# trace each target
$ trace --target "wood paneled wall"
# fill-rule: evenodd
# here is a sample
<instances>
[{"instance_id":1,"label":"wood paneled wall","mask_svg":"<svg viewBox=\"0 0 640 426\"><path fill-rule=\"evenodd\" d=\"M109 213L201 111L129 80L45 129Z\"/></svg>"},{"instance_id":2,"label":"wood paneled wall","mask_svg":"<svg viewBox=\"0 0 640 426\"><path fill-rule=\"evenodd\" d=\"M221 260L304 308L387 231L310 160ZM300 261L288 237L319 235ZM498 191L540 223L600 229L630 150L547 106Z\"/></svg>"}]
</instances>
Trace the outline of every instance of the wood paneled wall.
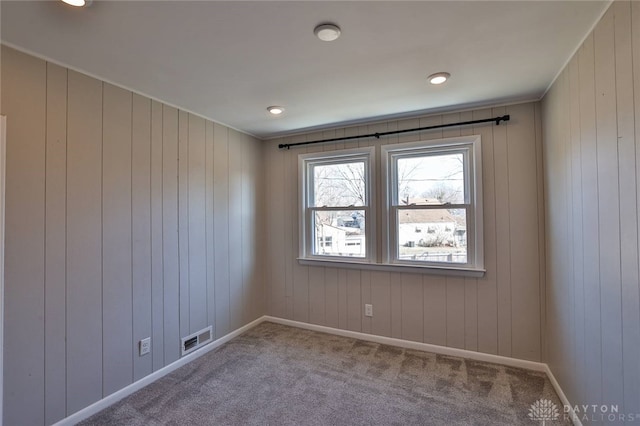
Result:
<instances>
[{"instance_id":1,"label":"wood paneled wall","mask_svg":"<svg viewBox=\"0 0 640 426\"><path fill-rule=\"evenodd\" d=\"M343 128L271 141L266 152L267 215L268 297L269 315L338 328L537 361L542 360L544 296L544 243L541 128L539 102L512 106L402 120L394 120L366 126ZM315 150L331 150L448 137L480 133L482 140L484 222L486 275L481 279L396 272L385 272L317 266L298 265L298 154ZM510 113L511 121L505 124L455 128L392 137L377 141L372 139L278 150L278 143L346 136L486 118ZM373 303L374 317L364 317L364 303Z\"/></svg>"},{"instance_id":2,"label":"wood paneled wall","mask_svg":"<svg viewBox=\"0 0 640 426\"><path fill-rule=\"evenodd\" d=\"M236 131L84 75L4 47L2 51L2 114L8 116L6 198L6 294L4 388L4 425L50 425L180 358L180 338L211 324L218 338L262 315L266 311L258 251L263 241L264 222L257 207L263 203L262 142ZM152 354L138 357L138 340L151 336Z\"/></svg>"},{"instance_id":3,"label":"wood paneled wall","mask_svg":"<svg viewBox=\"0 0 640 426\"><path fill-rule=\"evenodd\" d=\"M562 73L543 100L547 239L547 316L548 364L572 404L618 405L620 413L640 413L640 293L638 272L640 159L640 30L640 2L615 1Z\"/></svg>"}]
</instances>

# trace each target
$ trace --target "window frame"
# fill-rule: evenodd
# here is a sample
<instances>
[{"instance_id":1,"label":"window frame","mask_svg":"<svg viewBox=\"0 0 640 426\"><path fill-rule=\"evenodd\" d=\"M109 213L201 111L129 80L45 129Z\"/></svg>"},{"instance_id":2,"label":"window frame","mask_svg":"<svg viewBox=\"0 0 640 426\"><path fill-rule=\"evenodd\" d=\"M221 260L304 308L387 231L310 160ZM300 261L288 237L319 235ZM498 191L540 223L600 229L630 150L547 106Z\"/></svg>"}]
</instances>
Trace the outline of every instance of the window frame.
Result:
<instances>
[{"instance_id":1,"label":"window frame","mask_svg":"<svg viewBox=\"0 0 640 426\"><path fill-rule=\"evenodd\" d=\"M467 136L387 145L381 145L382 187L382 250L382 264L431 269L441 269L484 272L483 228L482 179L482 164L481 139L480 135ZM462 263L427 261L416 261L400 259L398 253L399 225L397 212L401 210L432 210L446 208L464 208L466 212L467 240L467 263ZM465 166L464 173L465 201L461 204L449 205L445 204L428 206L402 206L396 205L397 195L397 180L396 165L398 159L429 155L448 154L463 153Z\"/></svg>"},{"instance_id":2,"label":"window frame","mask_svg":"<svg viewBox=\"0 0 640 426\"><path fill-rule=\"evenodd\" d=\"M298 212L299 218L299 259L328 262L367 264L376 263L376 229L377 223L375 214L377 204L374 187L375 183L375 147L370 147L302 154L298 155L299 171L298 178L299 190ZM313 214L317 211L349 211L352 210L361 210L365 212L365 257L345 256L338 256L314 254L313 249L313 243L315 236L313 221ZM366 205L360 206L319 207L309 205L313 195L314 181L310 170L314 165L331 164L337 164L364 161L365 187L365 195Z\"/></svg>"}]
</instances>

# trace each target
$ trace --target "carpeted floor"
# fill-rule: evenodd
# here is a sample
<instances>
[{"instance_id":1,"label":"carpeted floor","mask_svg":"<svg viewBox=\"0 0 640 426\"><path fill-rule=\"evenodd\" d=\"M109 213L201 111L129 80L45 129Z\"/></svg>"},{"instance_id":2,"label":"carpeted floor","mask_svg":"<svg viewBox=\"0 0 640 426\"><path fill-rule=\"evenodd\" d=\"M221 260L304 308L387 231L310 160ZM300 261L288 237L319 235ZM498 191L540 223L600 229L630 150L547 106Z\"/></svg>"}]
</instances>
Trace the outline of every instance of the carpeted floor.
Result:
<instances>
[{"instance_id":1,"label":"carpeted floor","mask_svg":"<svg viewBox=\"0 0 640 426\"><path fill-rule=\"evenodd\" d=\"M228 343L170 374L81 423L85 425L379 425L530 425L542 424L528 419L529 405L540 399L548 399L557 405L562 416L562 406L549 381L542 373L384 345L269 323L263 323ZM547 421L547 425L560 423Z\"/></svg>"}]
</instances>

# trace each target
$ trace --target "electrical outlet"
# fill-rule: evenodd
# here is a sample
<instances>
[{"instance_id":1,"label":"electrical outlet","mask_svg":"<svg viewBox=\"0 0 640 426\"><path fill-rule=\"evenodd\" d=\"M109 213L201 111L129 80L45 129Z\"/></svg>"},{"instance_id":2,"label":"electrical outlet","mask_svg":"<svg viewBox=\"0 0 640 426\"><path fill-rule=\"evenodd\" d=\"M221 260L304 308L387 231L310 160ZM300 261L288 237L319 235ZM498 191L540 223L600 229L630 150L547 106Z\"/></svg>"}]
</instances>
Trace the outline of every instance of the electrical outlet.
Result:
<instances>
[{"instance_id":1,"label":"electrical outlet","mask_svg":"<svg viewBox=\"0 0 640 426\"><path fill-rule=\"evenodd\" d=\"M149 337L144 339L140 340L139 345L139 355L141 356L150 353L151 345L151 338Z\"/></svg>"},{"instance_id":2,"label":"electrical outlet","mask_svg":"<svg viewBox=\"0 0 640 426\"><path fill-rule=\"evenodd\" d=\"M373 308L372 304L365 304L365 316L370 317L374 316L373 315Z\"/></svg>"}]
</instances>

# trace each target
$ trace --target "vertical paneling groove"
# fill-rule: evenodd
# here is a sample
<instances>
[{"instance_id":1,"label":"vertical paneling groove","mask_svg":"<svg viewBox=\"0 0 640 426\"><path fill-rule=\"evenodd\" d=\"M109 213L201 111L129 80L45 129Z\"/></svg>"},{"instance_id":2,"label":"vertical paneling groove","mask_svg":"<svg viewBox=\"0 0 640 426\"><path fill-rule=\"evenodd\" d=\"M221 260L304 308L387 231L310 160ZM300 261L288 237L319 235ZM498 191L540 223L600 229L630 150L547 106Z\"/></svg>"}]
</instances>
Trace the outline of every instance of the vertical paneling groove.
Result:
<instances>
[{"instance_id":1,"label":"vertical paneling groove","mask_svg":"<svg viewBox=\"0 0 640 426\"><path fill-rule=\"evenodd\" d=\"M391 337L391 317L390 302L391 298L390 273L375 271L371 273L371 303L375 309L374 314L371 320L371 333L382 336Z\"/></svg>"},{"instance_id":2,"label":"vertical paneling groove","mask_svg":"<svg viewBox=\"0 0 640 426\"><path fill-rule=\"evenodd\" d=\"M423 311L423 286L422 277L418 274L401 273L400 276L402 300L402 322L401 326L402 338L407 340L420 341L423 339L423 328L424 324Z\"/></svg>"},{"instance_id":3,"label":"vertical paneling groove","mask_svg":"<svg viewBox=\"0 0 640 426\"><path fill-rule=\"evenodd\" d=\"M229 275L229 191L228 183L229 177L228 151L229 147L229 132L227 128L214 123L214 228L215 252L214 267L215 289L215 301L216 337L222 337L230 331L230 298Z\"/></svg>"},{"instance_id":4,"label":"vertical paneling groove","mask_svg":"<svg viewBox=\"0 0 640 426\"><path fill-rule=\"evenodd\" d=\"M102 83L73 71L68 71L67 181L67 303L67 414L71 414L102 398L103 394L102 374L103 362L102 309L102 100Z\"/></svg>"},{"instance_id":5,"label":"vertical paneling groove","mask_svg":"<svg viewBox=\"0 0 640 426\"><path fill-rule=\"evenodd\" d=\"M465 339L466 309L465 307L467 287L465 278L459 277L446 277L446 320L447 324L446 335L446 340L447 346L455 347L463 349L465 346ZM461 120L461 113L452 113L442 116L442 124L457 122ZM460 136L462 128L457 127L442 130L442 137L446 138Z\"/></svg>"},{"instance_id":6,"label":"vertical paneling groove","mask_svg":"<svg viewBox=\"0 0 640 426\"><path fill-rule=\"evenodd\" d=\"M547 322L546 313L546 265L545 234L546 228L545 221L544 178L543 155L543 142L542 121L541 106L538 102L535 107L536 150L537 178L537 189L538 235L539 265L538 269L540 282L539 291L540 308L539 312L541 319L541 332L540 336L541 360L546 362L547 346L547 335L545 331ZM581 217L579 226L581 227ZM581 256L581 251L580 254L575 256Z\"/></svg>"},{"instance_id":7,"label":"vertical paneling groove","mask_svg":"<svg viewBox=\"0 0 640 426\"><path fill-rule=\"evenodd\" d=\"M164 366L164 277L163 246L163 109L162 104L156 101L151 101L151 152L150 156L151 162L151 201L151 246L152 314L152 347L151 354L154 372Z\"/></svg>"},{"instance_id":8,"label":"vertical paneling groove","mask_svg":"<svg viewBox=\"0 0 640 426\"><path fill-rule=\"evenodd\" d=\"M325 317L326 325L330 327L339 328L339 285L338 270L335 268L324 268L325 272Z\"/></svg>"},{"instance_id":9,"label":"vertical paneling groove","mask_svg":"<svg viewBox=\"0 0 640 426\"><path fill-rule=\"evenodd\" d=\"M179 274L179 326L180 338L184 337L190 334L190 304L189 245L189 113L182 111L178 111L178 244Z\"/></svg>"},{"instance_id":10,"label":"vertical paneling groove","mask_svg":"<svg viewBox=\"0 0 640 426\"><path fill-rule=\"evenodd\" d=\"M243 224L243 250L245 254L243 258L243 277L247 283L244 296L246 300L247 308L243 321L247 323L261 316L263 312L259 306L261 297L258 283L259 277L262 272L260 257L262 252L262 239L258 231L262 225L260 216L265 214L259 203L260 198L257 186L261 180L262 170L259 153L252 138L246 135L242 135L245 141L243 159L243 201L242 210Z\"/></svg>"},{"instance_id":11,"label":"vertical paneling groove","mask_svg":"<svg viewBox=\"0 0 640 426\"><path fill-rule=\"evenodd\" d=\"M286 156L286 161L285 165L287 173L283 183L283 187L285 191L284 197L284 201L286 209L284 213L284 229L285 245L284 249L285 261L285 314L287 319L293 319L295 314L294 309L295 278L294 273L298 269L294 266L297 249L297 240L294 238L297 230L297 211L296 207L297 199L297 179L290 179L289 177L297 173L296 153L287 149ZM303 141L302 139L294 137L291 142Z\"/></svg>"},{"instance_id":12,"label":"vertical paneling groove","mask_svg":"<svg viewBox=\"0 0 640 426\"><path fill-rule=\"evenodd\" d=\"M45 261L45 424L52 424L66 416L66 392L64 391L66 383L66 320L65 316L66 306L66 267L65 263L66 241L66 166L67 144L67 70L56 65L47 64L46 145L46 191L45 210L46 214Z\"/></svg>"},{"instance_id":13,"label":"vertical paneling groove","mask_svg":"<svg viewBox=\"0 0 640 426\"><path fill-rule=\"evenodd\" d=\"M277 247L285 247L284 230L284 217L280 210L284 204L284 178L285 174L284 167L284 155L277 150L277 145L281 140L275 140L267 150L267 160L270 167L265 168L267 187L272 188L267 198L266 208L268 221L267 228L267 240ZM285 318L285 257L278 250L265 250L267 254L268 280L271 285L268 294L270 315Z\"/></svg>"},{"instance_id":14,"label":"vertical paneling groove","mask_svg":"<svg viewBox=\"0 0 640 426\"><path fill-rule=\"evenodd\" d=\"M187 156L188 180L188 233L189 302L188 306L189 312L189 334L202 329L207 326L207 293L206 270L206 232L202 232L206 229L205 200L206 181L205 172L206 157L205 134L205 120L190 114L188 118L188 152Z\"/></svg>"},{"instance_id":15,"label":"vertical paneling groove","mask_svg":"<svg viewBox=\"0 0 640 426\"><path fill-rule=\"evenodd\" d=\"M482 151L483 181L483 201L484 213L483 218L484 234L484 257L486 272L484 277L478 279L477 309L478 327L478 351L494 354L498 354L497 278L496 203L495 172L493 126L479 126L474 128L474 133L481 135ZM493 111L489 109L473 112L473 120L490 118Z\"/></svg>"},{"instance_id":16,"label":"vertical paneling groove","mask_svg":"<svg viewBox=\"0 0 640 426\"><path fill-rule=\"evenodd\" d=\"M340 268L337 270L338 284L338 290L337 294L338 298L337 302L338 312L338 327L342 329L348 329L348 279L347 280L348 271L344 269Z\"/></svg>"},{"instance_id":17,"label":"vertical paneling groove","mask_svg":"<svg viewBox=\"0 0 640 426\"><path fill-rule=\"evenodd\" d=\"M572 196L571 200L572 208L572 214L571 218L573 241L568 242L572 245L573 257L574 303L575 303L573 324L575 328L573 354L585 353L586 349L584 342L584 307L580 305L584 300L583 250L582 221L582 171L578 160L581 156L580 137L579 74L579 66L576 56L569 65L569 80L570 114L571 158L576 164L572 164L572 173L571 182ZM584 357L577 356L576 362L573 363L572 374L576 374L584 369ZM574 387L576 392L580 392L584 385L584 377L580 377L581 384Z\"/></svg>"},{"instance_id":18,"label":"vertical paneling groove","mask_svg":"<svg viewBox=\"0 0 640 426\"><path fill-rule=\"evenodd\" d=\"M477 294L478 290L477 283L477 279L472 277L466 277L464 287L464 307L465 311L464 318L464 349L478 351L478 305ZM473 111L460 112L460 121L469 121L473 120ZM474 128L470 126L465 126L460 129L460 136L474 135Z\"/></svg>"},{"instance_id":19,"label":"vertical paneling groove","mask_svg":"<svg viewBox=\"0 0 640 426\"><path fill-rule=\"evenodd\" d=\"M180 358L180 316L179 307L180 299L178 249L178 110L167 106L163 106L162 121L162 134L163 154L162 175L163 243L164 291L164 310L163 314L164 320L164 363L168 364Z\"/></svg>"},{"instance_id":20,"label":"vertical paneling groove","mask_svg":"<svg viewBox=\"0 0 640 426\"><path fill-rule=\"evenodd\" d=\"M465 334L464 323L465 325L465 311L464 307L465 297L465 279L461 277L446 277L446 341L447 346L463 349L465 344L464 342Z\"/></svg>"},{"instance_id":21,"label":"vertical paneling groove","mask_svg":"<svg viewBox=\"0 0 640 426\"><path fill-rule=\"evenodd\" d=\"M584 243L585 311L590 314L585 317L586 343L590 347L585 356L587 370L591 372L587 376L587 389L592 389L590 396L592 403L598 404L602 401L601 388L602 383L600 311L599 262L594 261L599 258L600 244L598 221L598 209L593 207L598 205L598 177L596 143L595 81L594 50L594 40L592 35L586 39L580 51L579 61L580 65L580 100L581 120L583 191L583 235L589 236L589 243ZM550 262L553 257L549 256Z\"/></svg>"},{"instance_id":22,"label":"vertical paneling groove","mask_svg":"<svg viewBox=\"0 0 640 426\"><path fill-rule=\"evenodd\" d=\"M152 291L151 228L151 101L139 95L133 94L132 117L131 178L132 245L133 337L130 350L132 354L134 371L133 380L139 380L153 371L152 355L139 356L138 342L142 339L152 337Z\"/></svg>"},{"instance_id":23,"label":"vertical paneling groove","mask_svg":"<svg viewBox=\"0 0 640 426\"><path fill-rule=\"evenodd\" d=\"M205 228L206 236L206 277L207 299L207 323L213 326L213 334L216 335L215 316L215 277L214 273L215 255L214 224L214 123L207 120L206 125L205 147L206 155L206 167L205 197L206 201L205 212L206 224Z\"/></svg>"},{"instance_id":24,"label":"vertical paneling groove","mask_svg":"<svg viewBox=\"0 0 640 426\"><path fill-rule=\"evenodd\" d=\"M130 92L105 83L103 90L102 196L102 314L103 336L103 397L133 382L133 363L131 345L133 338L132 281L132 220L131 203L132 198L131 177L131 142L132 96Z\"/></svg>"},{"instance_id":25,"label":"vertical paneling groove","mask_svg":"<svg viewBox=\"0 0 640 426\"><path fill-rule=\"evenodd\" d=\"M325 268L313 266L309 268L309 322L313 324L326 325L325 318Z\"/></svg>"},{"instance_id":26,"label":"vertical paneling groove","mask_svg":"<svg viewBox=\"0 0 640 426\"><path fill-rule=\"evenodd\" d=\"M497 272L498 340L498 354L504 356L512 356L512 330L511 326L512 318L510 265L511 261L510 231L509 222L510 213L509 206L509 173L507 131L510 124L502 126L495 126L493 133L495 189L496 210L495 211L496 223L502 225L496 227ZM492 113L495 115L507 113L504 108L495 108Z\"/></svg>"},{"instance_id":27,"label":"vertical paneling groove","mask_svg":"<svg viewBox=\"0 0 640 426\"><path fill-rule=\"evenodd\" d=\"M326 300L325 267L310 266L307 271L308 277L308 287L305 295L308 303L308 321L313 324L326 325L325 319L326 305ZM333 137L328 135L333 135L333 132L323 132L307 135L306 140L313 140L310 138L328 138ZM324 151L323 150L328 147L321 145L311 145L306 148L307 153ZM296 200L300 196L296 193Z\"/></svg>"},{"instance_id":28,"label":"vertical paneling groove","mask_svg":"<svg viewBox=\"0 0 640 426\"><path fill-rule=\"evenodd\" d=\"M360 332L362 329L362 319L363 307L361 303L361 271L348 269L346 275L346 302L347 328L348 330Z\"/></svg>"},{"instance_id":29,"label":"vertical paneling groove","mask_svg":"<svg viewBox=\"0 0 640 426\"><path fill-rule=\"evenodd\" d=\"M242 220L241 216L242 208L242 173L243 141L242 135L234 130L229 130L229 180L228 184L229 192L229 209L230 213L228 219L229 232L228 236L229 260L230 317L230 323L231 331L241 326L245 309L243 297L242 250Z\"/></svg>"},{"instance_id":30,"label":"vertical paneling groove","mask_svg":"<svg viewBox=\"0 0 640 426\"><path fill-rule=\"evenodd\" d=\"M292 299L293 319L298 321L309 322L309 279L308 266L299 264L294 260L292 264ZM297 179L294 179L291 186L291 192L287 198L294 204L292 224L297 224L299 220L298 216L300 212L295 207L298 203L299 183ZM291 258L296 259L298 250L297 247L299 230L298 226L293 226L291 236L292 240L291 249L292 249ZM312 138L321 137L321 134L311 134L301 140ZM290 165L297 170L297 164L293 161ZM310 152L311 147L306 149L305 152Z\"/></svg>"},{"instance_id":31,"label":"vertical paneling groove","mask_svg":"<svg viewBox=\"0 0 640 426\"><path fill-rule=\"evenodd\" d=\"M15 51L3 48L2 54L3 68L3 82L2 114L7 116L5 249L5 301L4 336L4 381L13 385L4 389L4 420L6 424L40 424L44 422L45 410L44 320L45 312L45 198L47 69L45 63ZM25 400L31 401L28 411L20 409Z\"/></svg>"},{"instance_id":32,"label":"vertical paneling groove","mask_svg":"<svg viewBox=\"0 0 640 426\"><path fill-rule=\"evenodd\" d=\"M424 312L423 314L424 328L423 342L427 343L447 346L447 308L446 304L447 290L446 282L443 278L425 274L423 277L424 299L423 306Z\"/></svg>"}]
</instances>

